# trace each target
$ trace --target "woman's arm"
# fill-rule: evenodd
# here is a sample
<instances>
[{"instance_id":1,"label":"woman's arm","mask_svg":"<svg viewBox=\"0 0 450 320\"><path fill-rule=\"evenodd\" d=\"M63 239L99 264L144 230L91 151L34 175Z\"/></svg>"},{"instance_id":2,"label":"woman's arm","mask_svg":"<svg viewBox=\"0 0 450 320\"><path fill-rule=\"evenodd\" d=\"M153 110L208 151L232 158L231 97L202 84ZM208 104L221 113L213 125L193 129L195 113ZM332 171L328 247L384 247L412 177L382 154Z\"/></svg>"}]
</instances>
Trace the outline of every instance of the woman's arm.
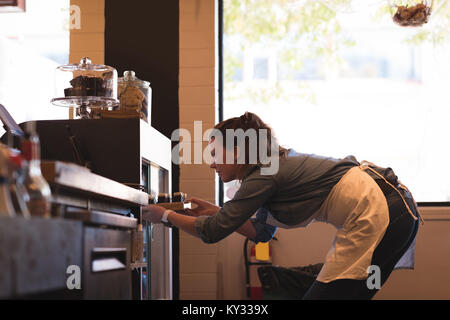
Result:
<instances>
[{"instance_id":1,"label":"woman's arm","mask_svg":"<svg viewBox=\"0 0 450 320\"><path fill-rule=\"evenodd\" d=\"M196 237L201 237L197 233L195 229L194 224L196 217L186 216L175 212L171 210L168 216L168 221L176 227ZM248 238L253 239L256 237L256 231L252 224L248 219L236 232Z\"/></svg>"},{"instance_id":2,"label":"woman's arm","mask_svg":"<svg viewBox=\"0 0 450 320\"><path fill-rule=\"evenodd\" d=\"M181 214L179 214L174 211L170 210L167 219L171 224L180 229L196 237L199 237L195 229L194 224L196 217L188 216Z\"/></svg>"},{"instance_id":3,"label":"woman's arm","mask_svg":"<svg viewBox=\"0 0 450 320\"><path fill-rule=\"evenodd\" d=\"M197 217L188 216L183 214L180 214L172 210L168 210L167 220L176 227L193 236L200 238L200 237L195 230L195 221ZM163 215L166 210L162 207L155 205L149 205L142 209L142 218L153 223L160 223ZM235 232L237 232L248 238L253 239L256 237L256 231L249 219Z\"/></svg>"},{"instance_id":4,"label":"woman's arm","mask_svg":"<svg viewBox=\"0 0 450 320\"><path fill-rule=\"evenodd\" d=\"M167 219L170 223L182 230L190 234L198 237L198 236L195 230L194 223L197 217L188 216L176 213L176 212L171 210L167 210L169 214L168 213ZM152 204L151 204L146 207L142 209L142 217L143 219L152 223L161 223L162 216L166 210L165 208Z\"/></svg>"},{"instance_id":5,"label":"woman's arm","mask_svg":"<svg viewBox=\"0 0 450 320\"><path fill-rule=\"evenodd\" d=\"M194 224L197 217L184 215L171 210L169 210L167 219L171 224L180 229L196 237L200 237L196 232ZM162 216L166 209L156 205L150 205L143 209L143 218L153 223L160 223ZM256 231L253 225L250 221L247 221L236 231L246 237L253 239L256 237Z\"/></svg>"},{"instance_id":6,"label":"woman's arm","mask_svg":"<svg viewBox=\"0 0 450 320\"><path fill-rule=\"evenodd\" d=\"M255 239L256 237L256 230L250 220L248 220L235 232L237 232L247 238L251 239Z\"/></svg>"},{"instance_id":7,"label":"woman's arm","mask_svg":"<svg viewBox=\"0 0 450 320\"><path fill-rule=\"evenodd\" d=\"M214 204L198 198L193 197L186 200L198 206L194 209L188 209L185 211L188 215L197 217L203 215L212 216L218 213L220 209L220 207ZM236 231L242 235L253 240L256 236L256 231L252 223L248 220Z\"/></svg>"},{"instance_id":8,"label":"woman's arm","mask_svg":"<svg viewBox=\"0 0 450 320\"><path fill-rule=\"evenodd\" d=\"M223 207L219 209L219 213L212 216L200 216L195 221L195 229L205 243L214 243L219 241L236 231L246 223L255 213L258 209L265 206L279 189L274 177L270 175L263 175L258 172L254 171L243 180L241 186L232 199L224 203Z\"/></svg>"}]
</instances>

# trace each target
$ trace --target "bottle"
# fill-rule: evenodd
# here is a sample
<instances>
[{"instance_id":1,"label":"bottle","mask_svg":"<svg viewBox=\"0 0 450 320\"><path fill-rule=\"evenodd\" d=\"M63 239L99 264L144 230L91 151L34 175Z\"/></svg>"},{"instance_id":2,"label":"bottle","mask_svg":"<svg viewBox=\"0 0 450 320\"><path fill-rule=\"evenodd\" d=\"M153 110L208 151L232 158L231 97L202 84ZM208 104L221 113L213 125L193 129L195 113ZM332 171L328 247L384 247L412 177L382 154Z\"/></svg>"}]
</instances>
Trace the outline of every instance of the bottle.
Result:
<instances>
[{"instance_id":1,"label":"bottle","mask_svg":"<svg viewBox=\"0 0 450 320\"><path fill-rule=\"evenodd\" d=\"M10 194L7 178L2 176L1 178L0 176L0 216L8 216L13 217L16 215L13 203Z\"/></svg>"},{"instance_id":2,"label":"bottle","mask_svg":"<svg viewBox=\"0 0 450 320\"><path fill-rule=\"evenodd\" d=\"M25 176L25 168L22 156L11 151L10 161L13 166L12 170L10 172L10 182L9 184L11 197L16 213L21 215L25 218L29 218L30 214L27 205L29 198L28 192L23 184Z\"/></svg>"},{"instance_id":3,"label":"bottle","mask_svg":"<svg viewBox=\"0 0 450 320\"><path fill-rule=\"evenodd\" d=\"M10 187L10 172L11 168L9 156L9 149L1 143L0 145L0 216L7 216L12 217L16 216L16 213L13 202L11 198Z\"/></svg>"},{"instance_id":4,"label":"bottle","mask_svg":"<svg viewBox=\"0 0 450 320\"><path fill-rule=\"evenodd\" d=\"M40 164L40 143L39 138L35 132L32 130L25 133L24 139L22 142L22 152L25 162L26 169L23 184L28 192L29 198L27 205L29 211L32 216L38 216L47 218L51 216L50 210L51 206L51 191L49 185L42 175Z\"/></svg>"}]
</instances>

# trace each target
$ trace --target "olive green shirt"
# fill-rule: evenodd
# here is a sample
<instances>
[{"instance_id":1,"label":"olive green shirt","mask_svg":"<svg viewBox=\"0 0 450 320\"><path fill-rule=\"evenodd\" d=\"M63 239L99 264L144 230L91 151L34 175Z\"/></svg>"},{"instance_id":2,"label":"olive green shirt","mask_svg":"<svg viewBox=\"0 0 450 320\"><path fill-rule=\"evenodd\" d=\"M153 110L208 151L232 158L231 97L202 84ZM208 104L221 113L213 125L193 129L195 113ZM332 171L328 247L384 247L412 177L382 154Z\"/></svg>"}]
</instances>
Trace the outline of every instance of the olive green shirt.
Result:
<instances>
[{"instance_id":1,"label":"olive green shirt","mask_svg":"<svg viewBox=\"0 0 450 320\"><path fill-rule=\"evenodd\" d=\"M299 224L313 215L320 207L333 187L349 169L359 164L353 156L349 156L343 159L338 159L310 154L301 154L291 150L287 158L280 158L279 169L274 175L262 175L260 167L254 167L248 171L233 199L225 203L218 213L213 216L200 216L195 221L195 230L205 243L213 243L221 240L235 231L254 215L258 209L263 208L270 213L272 217L283 224L291 226ZM259 230L264 228L254 228Z\"/></svg>"}]
</instances>

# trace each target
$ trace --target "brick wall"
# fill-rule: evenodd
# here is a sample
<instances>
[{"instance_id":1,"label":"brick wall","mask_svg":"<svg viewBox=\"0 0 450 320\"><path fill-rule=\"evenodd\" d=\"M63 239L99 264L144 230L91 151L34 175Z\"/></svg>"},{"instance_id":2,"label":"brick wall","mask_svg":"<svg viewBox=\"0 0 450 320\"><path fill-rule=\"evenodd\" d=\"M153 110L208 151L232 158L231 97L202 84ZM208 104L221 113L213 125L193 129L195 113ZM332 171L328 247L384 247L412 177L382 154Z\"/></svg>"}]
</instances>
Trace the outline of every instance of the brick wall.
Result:
<instances>
[{"instance_id":1,"label":"brick wall","mask_svg":"<svg viewBox=\"0 0 450 320\"><path fill-rule=\"evenodd\" d=\"M89 57L94 64L104 64L104 57L105 51L104 40L105 18L104 12L105 4L105 0L70 0L70 5L76 5L80 7L80 16L81 20L80 29L70 29L70 42L69 63L79 63L81 59L86 56ZM75 112L73 108L70 108L69 113L69 118L73 119L75 116Z\"/></svg>"},{"instance_id":2,"label":"brick wall","mask_svg":"<svg viewBox=\"0 0 450 320\"><path fill-rule=\"evenodd\" d=\"M193 125L194 121L202 121L202 127L203 131L214 126L216 97L215 80L215 0L180 0L180 66L179 81L180 127L187 129L191 132L192 140L194 140ZM218 261L218 252L219 244L205 244L200 240L181 231L180 236L180 299L215 299L220 298L218 292L219 282ZM207 164L181 164L180 169L180 190L189 194L187 195L201 198L215 203L215 173ZM207 142L192 141L195 143L201 143L203 148Z\"/></svg>"},{"instance_id":3,"label":"brick wall","mask_svg":"<svg viewBox=\"0 0 450 320\"><path fill-rule=\"evenodd\" d=\"M98 64L104 64L104 40L105 18L104 14L105 0L71 0L70 5L79 5L81 12L81 29L71 29L70 36L70 48L69 63L78 63L82 57L86 56L90 57L93 63Z\"/></svg>"}]
</instances>

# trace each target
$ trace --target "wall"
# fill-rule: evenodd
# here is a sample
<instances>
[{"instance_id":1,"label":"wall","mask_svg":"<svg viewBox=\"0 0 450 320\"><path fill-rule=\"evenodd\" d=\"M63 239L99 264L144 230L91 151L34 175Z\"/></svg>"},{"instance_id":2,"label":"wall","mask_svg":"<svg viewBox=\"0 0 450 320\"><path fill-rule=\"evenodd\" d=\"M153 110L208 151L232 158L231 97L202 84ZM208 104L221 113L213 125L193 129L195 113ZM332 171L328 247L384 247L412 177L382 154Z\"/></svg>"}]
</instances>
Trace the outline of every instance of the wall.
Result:
<instances>
[{"instance_id":1,"label":"wall","mask_svg":"<svg viewBox=\"0 0 450 320\"><path fill-rule=\"evenodd\" d=\"M70 5L79 5L81 12L81 29L71 29L70 36L70 48L69 63L78 63L82 57L86 56L90 57L93 63L100 64L104 64L105 44L104 38L105 22L105 17L104 13L105 5L105 0L71 0Z\"/></svg>"},{"instance_id":2,"label":"wall","mask_svg":"<svg viewBox=\"0 0 450 320\"><path fill-rule=\"evenodd\" d=\"M192 141L199 146L205 147L206 143L194 138L193 125L195 121L202 121L202 127L203 131L214 126L215 120L216 92L215 27L215 0L179 0L180 20L179 30L180 60L179 89L180 127L187 129L191 132ZM180 299L215 299L219 298L218 290L219 286L218 250L219 244L205 244L200 240L180 231ZM180 164L180 190L196 197L215 202L215 180L214 171L209 168L207 164Z\"/></svg>"},{"instance_id":3,"label":"wall","mask_svg":"<svg viewBox=\"0 0 450 320\"><path fill-rule=\"evenodd\" d=\"M105 0L70 0L70 5L79 5L81 22L79 30L74 28L70 29L70 44L69 63L79 63L82 57L89 57L94 64L104 64L105 47L104 43L105 17L104 11L105 5ZM74 108L69 108L69 116L72 120L75 116L75 112Z\"/></svg>"}]
</instances>

